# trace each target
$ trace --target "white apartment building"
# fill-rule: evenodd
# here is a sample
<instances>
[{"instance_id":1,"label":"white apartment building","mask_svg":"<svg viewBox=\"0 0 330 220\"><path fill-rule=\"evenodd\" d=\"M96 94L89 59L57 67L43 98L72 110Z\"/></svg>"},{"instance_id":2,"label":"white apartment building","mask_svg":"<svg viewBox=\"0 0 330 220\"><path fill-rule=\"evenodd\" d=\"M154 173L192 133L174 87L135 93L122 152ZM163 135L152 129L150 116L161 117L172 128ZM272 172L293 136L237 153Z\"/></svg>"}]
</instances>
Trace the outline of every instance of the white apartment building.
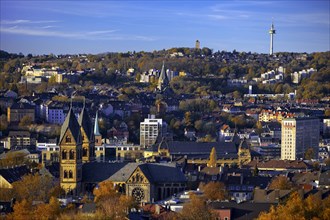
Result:
<instances>
[{"instance_id":1,"label":"white apartment building","mask_svg":"<svg viewBox=\"0 0 330 220\"><path fill-rule=\"evenodd\" d=\"M306 118L287 118L282 120L281 133L281 160L298 160L304 158L304 155L307 149L311 147L314 149L315 156L313 157L317 158L319 141L320 129L320 123L319 119L310 117L312 118L304 117Z\"/></svg>"},{"instance_id":2,"label":"white apartment building","mask_svg":"<svg viewBox=\"0 0 330 220\"><path fill-rule=\"evenodd\" d=\"M149 117L142 122L140 124L140 146L145 148L150 146L154 144L156 141L158 136L162 137L166 132L167 127L165 121L164 123L162 119L157 119L156 120L155 115L149 115Z\"/></svg>"}]
</instances>

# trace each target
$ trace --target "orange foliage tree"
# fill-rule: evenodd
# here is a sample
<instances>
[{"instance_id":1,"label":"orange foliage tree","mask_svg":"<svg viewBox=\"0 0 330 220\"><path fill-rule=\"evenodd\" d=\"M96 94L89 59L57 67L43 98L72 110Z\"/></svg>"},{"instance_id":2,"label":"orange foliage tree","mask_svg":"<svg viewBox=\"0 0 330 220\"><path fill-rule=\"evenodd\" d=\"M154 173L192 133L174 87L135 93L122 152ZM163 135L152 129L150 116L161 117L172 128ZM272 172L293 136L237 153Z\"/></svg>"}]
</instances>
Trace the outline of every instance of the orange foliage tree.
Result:
<instances>
[{"instance_id":1,"label":"orange foliage tree","mask_svg":"<svg viewBox=\"0 0 330 220\"><path fill-rule=\"evenodd\" d=\"M303 200L297 192L293 192L290 196L286 204L279 205L276 207L272 206L269 212L263 212L259 214L258 220L262 220L283 219L283 220L302 219L330 219L330 197L328 197L322 201L318 196L310 195L307 199Z\"/></svg>"}]
</instances>

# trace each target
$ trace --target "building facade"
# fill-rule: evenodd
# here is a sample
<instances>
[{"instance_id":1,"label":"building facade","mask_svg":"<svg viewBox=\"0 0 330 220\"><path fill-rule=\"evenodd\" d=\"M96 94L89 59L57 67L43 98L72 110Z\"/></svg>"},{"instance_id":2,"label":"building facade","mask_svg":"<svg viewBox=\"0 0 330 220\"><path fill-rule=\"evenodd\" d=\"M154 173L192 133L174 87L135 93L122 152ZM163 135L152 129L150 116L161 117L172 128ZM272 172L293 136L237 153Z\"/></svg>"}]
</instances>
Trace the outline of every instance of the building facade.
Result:
<instances>
[{"instance_id":1,"label":"building facade","mask_svg":"<svg viewBox=\"0 0 330 220\"><path fill-rule=\"evenodd\" d=\"M31 123L35 121L35 107L27 103L14 103L12 106L7 108L7 119L9 123L16 122L20 122L23 117L27 116L31 119Z\"/></svg>"},{"instance_id":2,"label":"building facade","mask_svg":"<svg viewBox=\"0 0 330 220\"><path fill-rule=\"evenodd\" d=\"M67 194L75 195L79 195L81 191L82 169L82 139L80 126L71 108L70 109L67 116L61 128L61 132L59 144L60 148L60 186L65 190Z\"/></svg>"},{"instance_id":3,"label":"building facade","mask_svg":"<svg viewBox=\"0 0 330 220\"><path fill-rule=\"evenodd\" d=\"M287 118L282 121L281 136L281 160L298 160L304 158L305 151L309 148L313 148L314 152L314 159L317 159L319 141L320 131L320 123L319 119L315 118Z\"/></svg>"},{"instance_id":4,"label":"building facade","mask_svg":"<svg viewBox=\"0 0 330 220\"><path fill-rule=\"evenodd\" d=\"M156 119L154 115L150 115L149 118L140 123L140 146L146 148L152 145L156 142L158 136L162 137L166 132L166 127L167 127L165 123L162 119Z\"/></svg>"}]
</instances>

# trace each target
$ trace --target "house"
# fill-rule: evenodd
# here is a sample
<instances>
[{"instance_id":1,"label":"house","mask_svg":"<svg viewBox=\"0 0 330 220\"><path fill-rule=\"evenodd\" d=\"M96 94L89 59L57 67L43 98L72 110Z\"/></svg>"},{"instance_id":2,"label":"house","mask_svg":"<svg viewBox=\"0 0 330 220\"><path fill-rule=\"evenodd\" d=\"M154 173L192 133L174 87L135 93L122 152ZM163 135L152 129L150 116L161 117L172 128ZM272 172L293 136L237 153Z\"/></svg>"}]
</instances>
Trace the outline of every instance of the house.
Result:
<instances>
[{"instance_id":1,"label":"house","mask_svg":"<svg viewBox=\"0 0 330 220\"><path fill-rule=\"evenodd\" d=\"M225 220L231 220L235 219L235 220L256 219L259 215L263 211L267 212L273 204L269 203L256 203L248 202L244 203L228 202L212 202L208 205L217 216L216 219Z\"/></svg>"},{"instance_id":2,"label":"house","mask_svg":"<svg viewBox=\"0 0 330 220\"><path fill-rule=\"evenodd\" d=\"M12 183L13 183L22 179L21 178L29 173L29 170L26 165L24 165L22 166L9 168L3 169L5 168L0 169L0 189L12 189L13 187Z\"/></svg>"},{"instance_id":3,"label":"house","mask_svg":"<svg viewBox=\"0 0 330 220\"><path fill-rule=\"evenodd\" d=\"M7 121L11 123L16 123L20 122L23 117L27 116L30 118L31 122L34 122L35 120L35 106L31 105L30 104L21 102L22 103L15 103L10 107L7 108Z\"/></svg>"},{"instance_id":4,"label":"house","mask_svg":"<svg viewBox=\"0 0 330 220\"><path fill-rule=\"evenodd\" d=\"M31 136L30 132L26 131L10 131L7 138L8 145L8 149L12 149L27 148L31 147L36 145L36 139L32 136Z\"/></svg>"}]
</instances>

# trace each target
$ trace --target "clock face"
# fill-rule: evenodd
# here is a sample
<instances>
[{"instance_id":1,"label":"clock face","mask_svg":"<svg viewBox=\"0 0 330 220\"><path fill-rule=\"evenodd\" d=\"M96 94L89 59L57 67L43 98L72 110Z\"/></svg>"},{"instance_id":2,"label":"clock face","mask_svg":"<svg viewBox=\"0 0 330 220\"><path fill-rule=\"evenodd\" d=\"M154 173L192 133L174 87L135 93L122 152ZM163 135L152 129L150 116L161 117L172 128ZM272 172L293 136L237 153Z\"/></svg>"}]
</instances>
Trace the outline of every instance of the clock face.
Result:
<instances>
[{"instance_id":1,"label":"clock face","mask_svg":"<svg viewBox=\"0 0 330 220\"><path fill-rule=\"evenodd\" d=\"M140 201L144 199L145 195L144 194L144 190L138 187L134 188L132 192L132 196L134 197L136 201Z\"/></svg>"}]
</instances>

